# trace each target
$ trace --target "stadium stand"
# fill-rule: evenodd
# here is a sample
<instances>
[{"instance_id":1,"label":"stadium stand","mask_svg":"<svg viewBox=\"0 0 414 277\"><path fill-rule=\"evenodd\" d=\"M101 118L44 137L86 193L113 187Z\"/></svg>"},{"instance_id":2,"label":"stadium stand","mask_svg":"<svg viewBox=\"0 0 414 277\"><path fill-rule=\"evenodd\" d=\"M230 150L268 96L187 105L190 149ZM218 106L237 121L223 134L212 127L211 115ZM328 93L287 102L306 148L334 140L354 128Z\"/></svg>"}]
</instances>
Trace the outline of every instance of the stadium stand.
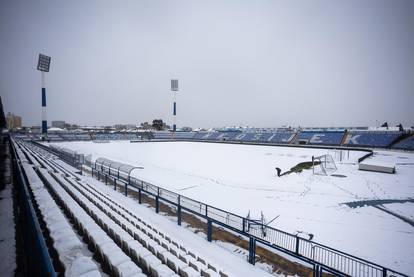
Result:
<instances>
[{"instance_id":1,"label":"stadium stand","mask_svg":"<svg viewBox=\"0 0 414 277\"><path fill-rule=\"evenodd\" d=\"M261 135L261 133L241 133L239 134L233 138L233 140L245 142L251 142L258 141L260 139Z\"/></svg>"},{"instance_id":2,"label":"stadium stand","mask_svg":"<svg viewBox=\"0 0 414 277\"><path fill-rule=\"evenodd\" d=\"M199 140L204 140L210 135L208 134L212 134L209 132L197 132L194 137L194 139Z\"/></svg>"},{"instance_id":3,"label":"stadium stand","mask_svg":"<svg viewBox=\"0 0 414 277\"><path fill-rule=\"evenodd\" d=\"M198 132L194 137L194 139L201 140L218 140L216 139L220 136L222 138L223 138L222 134L224 134L225 133L217 132Z\"/></svg>"},{"instance_id":4,"label":"stadium stand","mask_svg":"<svg viewBox=\"0 0 414 277\"><path fill-rule=\"evenodd\" d=\"M225 141L230 141L235 139L235 138L241 134L240 132L230 131L232 132L224 132L218 136L219 139Z\"/></svg>"},{"instance_id":5,"label":"stadium stand","mask_svg":"<svg viewBox=\"0 0 414 277\"><path fill-rule=\"evenodd\" d=\"M171 132L154 132L152 133L153 135L153 139L158 139L156 140L163 139L173 139L172 134Z\"/></svg>"},{"instance_id":6,"label":"stadium stand","mask_svg":"<svg viewBox=\"0 0 414 277\"><path fill-rule=\"evenodd\" d=\"M161 131L157 132L153 132L153 138L156 139L193 139L195 134L194 132L175 132L175 133L167 131Z\"/></svg>"},{"instance_id":7,"label":"stadium stand","mask_svg":"<svg viewBox=\"0 0 414 277\"><path fill-rule=\"evenodd\" d=\"M98 133L96 134L95 135L95 139L98 140L126 140L137 139L137 136L134 134L113 133ZM83 138L85 138L84 136Z\"/></svg>"},{"instance_id":8,"label":"stadium stand","mask_svg":"<svg viewBox=\"0 0 414 277\"><path fill-rule=\"evenodd\" d=\"M151 132L152 139L161 140L173 140L171 139L184 140L217 141L229 141L247 143L291 144L303 144L316 145L337 146L341 145L346 146L376 147L413 150L412 136L405 139L406 133L398 131L371 131L363 130L339 131L333 130L329 131L319 130L305 130L300 132L288 131L255 132L227 131L175 132L165 131ZM72 141L79 140L83 141L92 140L102 141L117 140L135 140L142 137L135 133L98 133L94 134L84 133L65 133L63 134L48 134L47 139L52 142L65 141ZM41 134L16 134L15 138L26 140L42 140Z\"/></svg>"},{"instance_id":9,"label":"stadium stand","mask_svg":"<svg viewBox=\"0 0 414 277\"><path fill-rule=\"evenodd\" d=\"M408 137L404 139L403 139L395 144L391 146L392 148L397 149L410 150L414 150L414 135L412 135Z\"/></svg>"},{"instance_id":10,"label":"stadium stand","mask_svg":"<svg viewBox=\"0 0 414 277\"><path fill-rule=\"evenodd\" d=\"M91 140L91 136L88 134L82 134L76 133L78 134L75 134L77 140Z\"/></svg>"},{"instance_id":11,"label":"stadium stand","mask_svg":"<svg viewBox=\"0 0 414 277\"><path fill-rule=\"evenodd\" d=\"M193 139L195 134L194 132L176 132L175 134L175 138L178 139Z\"/></svg>"},{"instance_id":12,"label":"stadium stand","mask_svg":"<svg viewBox=\"0 0 414 277\"><path fill-rule=\"evenodd\" d=\"M344 131L320 131L322 132L314 131L304 131L300 133L296 141L296 143L301 144L322 145L340 145L342 141L343 137L345 133Z\"/></svg>"},{"instance_id":13,"label":"stadium stand","mask_svg":"<svg viewBox=\"0 0 414 277\"><path fill-rule=\"evenodd\" d=\"M392 143L394 141L400 137L404 133L397 131L350 131L346 136L343 144L347 146L355 146L378 147L389 147Z\"/></svg>"},{"instance_id":14,"label":"stadium stand","mask_svg":"<svg viewBox=\"0 0 414 277\"><path fill-rule=\"evenodd\" d=\"M273 143L289 143L296 134L293 132L286 132L264 133L255 133L249 132L251 133L239 132L199 132L195 134L194 139L199 140L212 140L229 141L250 142Z\"/></svg>"},{"instance_id":15,"label":"stadium stand","mask_svg":"<svg viewBox=\"0 0 414 277\"><path fill-rule=\"evenodd\" d=\"M264 142L277 143L291 143L296 134L297 133L293 132L283 131L284 132L279 132L267 134L265 135L264 133L261 140ZM268 135L270 136L267 138L265 137Z\"/></svg>"},{"instance_id":16,"label":"stadium stand","mask_svg":"<svg viewBox=\"0 0 414 277\"><path fill-rule=\"evenodd\" d=\"M70 133L68 134L62 134L61 137L65 140L70 140L68 141L77 140L77 138L76 134Z\"/></svg>"}]
</instances>

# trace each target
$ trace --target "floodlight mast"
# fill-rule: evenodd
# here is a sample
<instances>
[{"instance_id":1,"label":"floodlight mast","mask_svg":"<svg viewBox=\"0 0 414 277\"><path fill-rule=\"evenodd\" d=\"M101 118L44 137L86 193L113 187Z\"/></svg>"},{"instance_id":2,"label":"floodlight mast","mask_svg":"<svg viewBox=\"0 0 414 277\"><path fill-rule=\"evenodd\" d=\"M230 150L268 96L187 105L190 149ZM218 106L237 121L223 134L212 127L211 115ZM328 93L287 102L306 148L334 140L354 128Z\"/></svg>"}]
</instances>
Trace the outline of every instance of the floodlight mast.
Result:
<instances>
[{"instance_id":1,"label":"floodlight mast","mask_svg":"<svg viewBox=\"0 0 414 277\"><path fill-rule=\"evenodd\" d=\"M41 71L41 82L42 88L41 93L42 99L41 97L42 109L42 122L41 126L42 132L43 135L47 135L47 123L46 102L46 79L45 81L46 76L46 72L49 72L51 57L41 54L39 54L38 64L37 66L37 70Z\"/></svg>"},{"instance_id":2,"label":"floodlight mast","mask_svg":"<svg viewBox=\"0 0 414 277\"><path fill-rule=\"evenodd\" d=\"M178 89L178 79L171 79L171 90L173 93L173 136L175 136L176 128L176 123L177 107L176 100Z\"/></svg>"}]
</instances>

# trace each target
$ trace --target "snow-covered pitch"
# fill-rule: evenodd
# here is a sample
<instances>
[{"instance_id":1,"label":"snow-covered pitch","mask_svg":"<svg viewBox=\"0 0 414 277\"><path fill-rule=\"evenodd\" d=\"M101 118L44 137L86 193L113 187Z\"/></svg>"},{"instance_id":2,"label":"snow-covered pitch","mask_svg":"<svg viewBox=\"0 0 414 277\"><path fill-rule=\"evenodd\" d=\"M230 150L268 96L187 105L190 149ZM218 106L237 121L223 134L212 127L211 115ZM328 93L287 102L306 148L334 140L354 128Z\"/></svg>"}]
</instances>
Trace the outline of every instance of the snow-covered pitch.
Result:
<instances>
[{"instance_id":1,"label":"snow-covered pitch","mask_svg":"<svg viewBox=\"0 0 414 277\"><path fill-rule=\"evenodd\" d=\"M337 249L408 274L414 275L414 226L391 214L372 206L352 208L342 203L357 201L380 199L414 199L414 154L394 151L375 151L371 160L396 163L396 174L389 174L359 171L357 160L367 152L357 151L342 151L342 162L338 153L332 150L322 149L190 142L156 142L134 143L122 141L114 141L104 144L89 142L63 142L58 145L86 154L92 154L92 160L102 157L145 168L133 171L132 176L216 207L244 216L250 211L251 218L259 218L262 211L267 220L279 216L270 226L307 238L307 234L313 234L313 240ZM337 168L335 174L343 177L314 175L311 169L278 177L274 167L279 167L284 172L301 162L311 161L312 156L330 154L334 157ZM409 220L414 221L414 202L384 204L382 207Z\"/></svg>"}]
</instances>

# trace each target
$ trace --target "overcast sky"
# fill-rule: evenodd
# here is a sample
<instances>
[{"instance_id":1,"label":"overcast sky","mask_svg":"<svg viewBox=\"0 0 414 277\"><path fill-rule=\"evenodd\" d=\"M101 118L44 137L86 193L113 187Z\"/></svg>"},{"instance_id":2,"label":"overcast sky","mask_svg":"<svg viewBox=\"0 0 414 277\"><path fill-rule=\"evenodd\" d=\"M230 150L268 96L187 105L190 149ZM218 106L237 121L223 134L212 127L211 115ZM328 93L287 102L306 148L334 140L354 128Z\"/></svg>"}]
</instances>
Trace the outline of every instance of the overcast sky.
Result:
<instances>
[{"instance_id":1,"label":"overcast sky","mask_svg":"<svg viewBox=\"0 0 414 277\"><path fill-rule=\"evenodd\" d=\"M51 71L47 74L48 120L63 120L73 123L93 125L124 123L137 124L157 118L172 123L172 94L170 90L170 78L178 78L180 89L178 96L178 126L209 127L236 125L263 127L274 127L283 125L302 126L375 126L376 122L402 123L411 126L414 122L414 1L391 0L261 1L170 1L84 1L36 1L0 0L0 91L5 109L22 116L24 125L39 125L41 118L41 79L36 67L39 52L52 56Z\"/></svg>"}]
</instances>

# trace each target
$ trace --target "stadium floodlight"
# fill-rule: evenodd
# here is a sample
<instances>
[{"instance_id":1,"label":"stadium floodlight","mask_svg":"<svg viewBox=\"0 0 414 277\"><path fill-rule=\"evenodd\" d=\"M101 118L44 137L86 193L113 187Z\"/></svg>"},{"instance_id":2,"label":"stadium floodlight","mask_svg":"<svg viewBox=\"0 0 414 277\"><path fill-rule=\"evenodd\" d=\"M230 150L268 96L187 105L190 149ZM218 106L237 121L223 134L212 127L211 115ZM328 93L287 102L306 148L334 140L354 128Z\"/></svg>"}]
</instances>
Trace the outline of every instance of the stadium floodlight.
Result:
<instances>
[{"instance_id":1,"label":"stadium floodlight","mask_svg":"<svg viewBox=\"0 0 414 277\"><path fill-rule=\"evenodd\" d=\"M171 79L171 91L178 91L178 79Z\"/></svg>"},{"instance_id":2,"label":"stadium floodlight","mask_svg":"<svg viewBox=\"0 0 414 277\"><path fill-rule=\"evenodd\" d=\"M39 54L37 69L40 71L45 72L49 72L50 65L51 59L51 57L41 54Z\"/></svg>"},{"instance_id":3,"label":"stadium floodlight","mask_svg":"<svg viewBox=\"0 0 414 277\"><path fill-rule=\"evenodd\" d=\"M42 120L41 124L42 134L47 135L47 124L46 103L46 87L45 76L47 72L49 72L50 67L51 57L41 54L39 54L37 69L37 70L41 71L41 80L42 88L41 93L42 113L41 111L42 116Z\"/></svg>"},{"instance_id":4,"label":"stadium floodlight","mask_svg":"<svg viewBox=\"0 0 414 277\"><path fill-rule=\"evenodd\" d=\"M178 79L171 79L171 90L173 93L173 137L175 136L176 128L176 107L177 109L176 100L176 95L178 91Z\"/></svg>"}]
</instances>

